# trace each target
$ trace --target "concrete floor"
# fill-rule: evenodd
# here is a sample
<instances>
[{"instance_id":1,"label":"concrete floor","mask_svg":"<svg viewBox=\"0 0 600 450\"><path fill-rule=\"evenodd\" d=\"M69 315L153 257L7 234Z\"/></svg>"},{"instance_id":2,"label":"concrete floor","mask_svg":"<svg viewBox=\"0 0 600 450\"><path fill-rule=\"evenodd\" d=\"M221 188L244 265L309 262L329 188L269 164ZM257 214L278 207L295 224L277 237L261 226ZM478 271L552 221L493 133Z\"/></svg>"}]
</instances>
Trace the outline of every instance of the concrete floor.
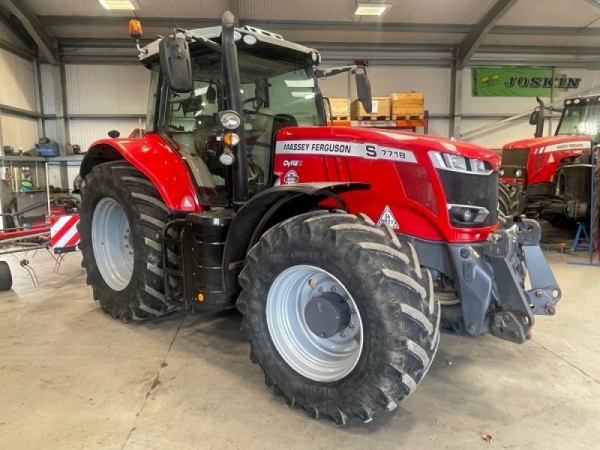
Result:
<instances>
[{"instance_id":1,"label":"concrete floor","mask_svg":"<svg viewBox=\"0 0 600 450\"><path fill-rule=\"evenodd\" d=\"M567 259L585 260L583 256L568 256L553 252L548 256L564 293L556 316L538 318L532 341L520 347L488 336L472 340L443 334L440 348L429 374L414 395L402 403L394 413L377 416L371 424L352 421L344 429L325 421L314 421L298 408L289 408L264 385L261 369L248 361L249 346L238 333L240 317L233 313L206 317L177 314L149 323L125 325L104 315L92 298L77 254L69 255L58 275L53 274L51 255L39 253L31 260L42 286L36 289L14 258L10 259L15 279L14 291L0 293L0 449L173 449L321 449L348 448L375 449L488 449L481 436L486 432L494 438L489 448L536 449L597 449L600 430L600 267L568 266Z\"/></svg>"}]
</instances>

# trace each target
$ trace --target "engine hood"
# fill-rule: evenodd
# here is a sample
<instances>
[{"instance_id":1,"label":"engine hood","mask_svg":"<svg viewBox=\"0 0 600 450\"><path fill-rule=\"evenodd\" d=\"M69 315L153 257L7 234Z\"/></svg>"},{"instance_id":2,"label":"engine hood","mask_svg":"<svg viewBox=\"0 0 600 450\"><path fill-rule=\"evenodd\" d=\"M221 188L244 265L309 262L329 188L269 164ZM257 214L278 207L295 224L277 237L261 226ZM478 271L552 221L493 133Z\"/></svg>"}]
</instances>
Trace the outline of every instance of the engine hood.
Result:
<instances>
[{"instance_id":1,"label":"engine hood","mask_svg":"<svg viewBox=\"0 0 600 450\"><path fill-rule=\"evenodd\" d=\"M465 142L416 133L393 130L372 128L344 127L295 127L282 129L277 136L277 142L286 141L320 141L325 142L330 141L365 144L374 144L380 146L388 146L395 149L406 149L416 153L427 152L431 150L461 155L467 157L485 160L489 162L495 167L499 166L500 159L496 153L481 146Z\"/></svg>"},{"instance_id":2,"label":"engine hood","mask_svg":"<svg viewBox=\"0 0 600 450\"><path fill-rule=\"evenodd\" d=\"M548 137L532 138L515 141L504 145L503 150L507 150L525 148L534 149L551 146L566 145L565 149L573 149L580 148L582 149L591 147L591 141L589 137L585 136L552 136Z\"/></svg>"}]
</instances>

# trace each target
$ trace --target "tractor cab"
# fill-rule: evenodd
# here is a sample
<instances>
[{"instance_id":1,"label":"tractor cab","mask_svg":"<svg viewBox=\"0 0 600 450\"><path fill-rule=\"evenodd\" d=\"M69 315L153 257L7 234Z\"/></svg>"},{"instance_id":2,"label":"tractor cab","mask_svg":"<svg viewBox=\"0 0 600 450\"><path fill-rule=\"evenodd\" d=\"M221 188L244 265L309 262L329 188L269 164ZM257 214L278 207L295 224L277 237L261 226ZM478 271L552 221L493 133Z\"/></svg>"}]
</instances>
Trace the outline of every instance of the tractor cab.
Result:
<instances>
[{"instance_id":1,"label":"tractor cab","mask_svg":"<svg viewBox=\"0 0 600 450\"><path fill-rule=\"evenodd\" d=\"M169 73L159 44L154 43L141 50L140 56L143 64L152 70L151 95L148 117L153 121L147 125L149 132L156 131L173 148L185 156L200 190L200 202L205 205L229 206L234 198L232 169L237 159L242 159L246 166L248 193L250 198L276 182L273 172L275 137L280 130L287 127L323 126L327 122L323 99L318 86L316 66L322 57L316 50L285 41L281 36L251 27L236 29L234 37L237 50L237 65L239 69L239 95L240 111L230 111L228 105L228 91L221 44L220 28L208 28L177 32L175 36L165 38L188 46L191 72L188 87L175 90L169 79ZM230 129L221 118L225 112L236 130ZM233 155L231 147L238 147L240 155ZM350 67L336 71L354 70Z\"/></svg>"}]
</instances>

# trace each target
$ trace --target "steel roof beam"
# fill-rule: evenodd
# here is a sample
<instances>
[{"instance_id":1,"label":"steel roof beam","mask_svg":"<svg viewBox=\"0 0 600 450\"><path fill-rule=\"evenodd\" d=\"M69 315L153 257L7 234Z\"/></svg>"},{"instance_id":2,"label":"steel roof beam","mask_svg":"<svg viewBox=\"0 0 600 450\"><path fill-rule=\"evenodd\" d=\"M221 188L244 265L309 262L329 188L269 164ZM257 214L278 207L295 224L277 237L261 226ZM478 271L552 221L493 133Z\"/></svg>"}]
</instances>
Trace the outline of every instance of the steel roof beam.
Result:
<instances>
[{"instance_id":1,"label":"steel roof beam","mask_svg":"<svg viewBox=\"0 0 600 450\"><path fill-rule=\"evenodd\" d=\"M20 22L13 20L13 17L5 12L4 10L0 9L0 22L28 48L33 48L34 42L26 31L22 26Z\"/></svg>"},{"instance_id":2,"label":"steel roof beam","mask_svg":"<svg viewBox=\"0 0 600 450\"><path fill-rule=\"evenodd\" d=\"M495 25L512 7L519 0L497 0L496 2L478 23L472 29L459 45L457 49L456 66L457 70L462 70L467 64L472 56L477 50L489 32Z\"/></svg>"},{"instance_id":3,"label":"steel roof beam","mask_svg":"<svg viewBox=\"0 0 600 450\"><path fill-rule=\"evenodd\" d=\"M39 49L42 55L47 59L50 64L56 65L58 62L56 51L57 46L56 41L41 23L35 15L24 6L22 2L18 2L15 0L0 0L0 4L4 6L6 10L17 18L31 37Z\"/></svg>"}]
</instances>

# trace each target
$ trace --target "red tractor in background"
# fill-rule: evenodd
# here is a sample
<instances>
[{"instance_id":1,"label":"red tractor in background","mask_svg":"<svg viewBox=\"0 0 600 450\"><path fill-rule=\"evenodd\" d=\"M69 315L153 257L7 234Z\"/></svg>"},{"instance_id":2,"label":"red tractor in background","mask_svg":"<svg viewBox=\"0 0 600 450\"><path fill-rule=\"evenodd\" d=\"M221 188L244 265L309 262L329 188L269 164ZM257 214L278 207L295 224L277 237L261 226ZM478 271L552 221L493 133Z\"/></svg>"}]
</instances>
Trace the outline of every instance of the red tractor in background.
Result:
<instances>
[{"instance_id":1,"label":"red tractor in background","mask_svg":"<svg viewBox=\"0 0 600 450\"><path fill-rule=\"evenodd\" d=\"M591 184L591 172L590 157L593 147L599 142L600 110L600 95L565 99L562 110L545 107L543 101L538 98L539 107L531 114L530 124L536 125L535 137L506 144L503 148L500 171L499 202L501 212L508 216L517 216L525 212L528 216L542 217L555 226L561 226L570 222L584 220L591 212L590 196ZM544 113L546 109L563 112L554 136L543 137Z\"/></svg>"},{"instance_id":2,"label":"red tractor in background","mask_svg":"<svg viewBox=\"0 0 600 450\"><path fill-rule=\"evenodd\" d=\"M530 338L535 314L552 315L562 294L539 246L540 226L532 220L498 222L498 157L491 151L462 142L388 130L329 127L317 79L349 71L355 72L358 96L367 111L371 109L370 85L365 73L354 66L320 71L318 51L286 41L281 36L247 26L234 29L234 17L227 11L221 26L190 31L179 30L140 49L141 63L151 71L151 88L145 135L138 138L101 139L92 145L82 163L81 249L88 282L103 311L126 322L153 318L177 309L207 312L237 307L244 317L241 332L250 339L250 359L264 370L266 384L282 393L289 405L299 404L314 418L327 417L342 425L352 416L367 422L379 411L390 410L414 391L432 364L440 339L440 323L474 337L486 333L520 344ZM138 26L133 27L133 38L142 37ZM532 289L523 287L527 271Z\"/></svg>"}]
</instances>

